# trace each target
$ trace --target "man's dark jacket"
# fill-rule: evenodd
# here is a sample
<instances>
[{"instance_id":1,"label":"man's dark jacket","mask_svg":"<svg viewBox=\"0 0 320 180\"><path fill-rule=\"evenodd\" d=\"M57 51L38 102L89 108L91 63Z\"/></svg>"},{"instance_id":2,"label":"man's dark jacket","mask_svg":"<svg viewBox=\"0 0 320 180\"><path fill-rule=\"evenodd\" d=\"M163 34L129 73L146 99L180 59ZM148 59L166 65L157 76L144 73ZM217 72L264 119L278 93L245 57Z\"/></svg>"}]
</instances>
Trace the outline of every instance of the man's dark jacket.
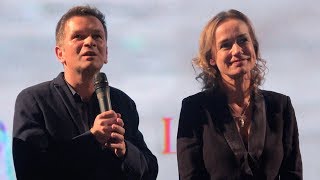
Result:
<instances>
[{"instance_id":1,"label":"man's dark jacket","mask_svg":"<svg viewBox=\"0 0 320 180\"><path fill-rule=\"evenodd\" d=\"M156 179L158 168L157 160L145 144L142 133L138 130L139 119L135 104L131 98L121 91L115 88L111 87L110 94L113 110L118 113L120 113L125 125L125 141L127 149L126 156L122 159L117 158L112 151L102 147L91 133L84 128L72 94L64 79L64 74L60 73L57 78L25 89L18 95L15 106L13 132L13 156L17 179L28 179L33 180L40 179L44 180L51 179L59 180L66 179L113 179L117 180L128 179ZM95 111L99 114L98 105ZM95 93L92 98L96 98Z\"/></svg>"}]
</instances>

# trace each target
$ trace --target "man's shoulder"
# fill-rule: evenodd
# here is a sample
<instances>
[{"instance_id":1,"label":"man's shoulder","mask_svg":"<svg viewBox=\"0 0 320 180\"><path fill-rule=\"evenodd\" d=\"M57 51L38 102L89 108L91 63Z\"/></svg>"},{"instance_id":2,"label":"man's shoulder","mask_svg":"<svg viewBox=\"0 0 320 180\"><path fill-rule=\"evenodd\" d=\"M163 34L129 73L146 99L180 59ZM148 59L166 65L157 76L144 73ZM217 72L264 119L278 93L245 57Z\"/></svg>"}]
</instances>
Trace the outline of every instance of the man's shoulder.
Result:
<instances>
[{"instance_id":1,"label":"man's shoulder","mask_svg":"<svg viewBox=\"0 0 320 180\"><path fill-rule=\"evenodd\" d=\"M123 99L128 99L132 101L131 97L123 91L119 89L112 86L110 86L110 95L111 97L115 97Z\"/></svg>"},{"instance_id":2,"label":"man's shoulder","mask_svg":"<svg viewBox=\"0 0 320 180\"><path fill-rule=\"evenodd\" d=\"M58 76L50 80L44 81L37 84L32 85L23 89L20 93L21 94L27 93L30 94L37 94L46 93L50 92L50 89L56 84L61 84L63 81L63 73L60 73Z\"/></svg>"},{"instance_id":3,"label":"man's shoulder","mask_svg":"<svg viewBox=\"0 0 320 180\"><path fill-rule=\"evenodd\" d=\"M31 96L28 98L35 97L48 97L53 91L52 92L54 86L61 86L66 85L63 79L63 73L58 73L60 74L56 77L50 80L44 81L37 84L32 85L21 90L17 97L18 98L22 98L24 99L29 97L27 96Z\"/></svg>"},{"instance_id":4,"label":"man's shoulder","mask_svg":"<svg viewBox=\"0 0 320 180\"><path fill-rule=\"evenodd\" d=\"M26 106L30 106L36 102L43 102L47 100L50 95L49 93L53 91L50 91L50 82L52 81L46 81L24 88L26 89L22 89L18 94L16 98L16 104L25 104L23 105L29 104Z\"/></svg>"},{"instance_id":5,"label":"man's shoulder","mask_svg":"<svg viewBox=\"0 0 320 180\"><path fill-rule=\"evenodd\" d=\"M50 85L52 81L44 81L46 82L37 83L39 84L32 85L21 90L20 94L24 94L26 93L31 94L35 94L43 92L46 92L50 86Z\"/></svg>"}]
</instances>

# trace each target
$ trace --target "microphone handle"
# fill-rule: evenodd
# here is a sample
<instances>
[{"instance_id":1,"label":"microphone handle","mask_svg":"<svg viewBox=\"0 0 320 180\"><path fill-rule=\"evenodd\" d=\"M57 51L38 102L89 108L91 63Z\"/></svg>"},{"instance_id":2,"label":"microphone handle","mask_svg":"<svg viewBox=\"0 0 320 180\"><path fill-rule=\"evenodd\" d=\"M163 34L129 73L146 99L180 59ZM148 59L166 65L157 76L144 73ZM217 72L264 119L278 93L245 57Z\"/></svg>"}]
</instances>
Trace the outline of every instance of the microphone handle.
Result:
<instances>
[{"instance_id":1,"label":"microphone handle","mask_svg":"<svg viewBox=\"0 0 320 180\"><path fill-rule=\"evenodd\" d=\"M100 88L96 90L97 98L99 103L100 111L101 113L109 110L112 110L111 102L110 97L110 90L109 86L104 87L106 88Z\"/></svg>"}]
</instances>

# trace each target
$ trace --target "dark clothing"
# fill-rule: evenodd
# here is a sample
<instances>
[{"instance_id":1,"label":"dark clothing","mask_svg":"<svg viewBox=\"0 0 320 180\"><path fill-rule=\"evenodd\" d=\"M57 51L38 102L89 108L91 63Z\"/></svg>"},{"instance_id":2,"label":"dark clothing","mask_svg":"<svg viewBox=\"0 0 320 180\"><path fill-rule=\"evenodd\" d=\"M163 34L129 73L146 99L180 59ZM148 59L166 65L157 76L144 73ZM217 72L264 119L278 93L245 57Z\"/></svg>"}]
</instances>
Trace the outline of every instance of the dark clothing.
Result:
<instances>
[{"instance_id":1,"label":"dark clothing","mask_svg":"<svg viewBox=\"0 0 320 180\"><path fill-rule=\"evenodd\" d=\"M248 142L248 151L246 148L237 129L237 127L229 110L226 96L215 88L213 88L186 98L182 102L177 139L177 151L179 174L181 180L205 180L210 179L214 180L227 179L253 179L262 180L266 179L270 180L277 179L302 179L302 164L299 146L298 129L294 111L289 97L275 92L261 90L252 99L253 107L252 122Z\"/></svg>"},{"instance_id":2,"label":"dark clothing","mask_svg":"<svg viewBox=\"0 0 320 180\"><path fill-rule=\"evenodd\" d=\"M28 88L24 90L18 95L15 106L13 132L13 156L17 179L28 179L32 180L39 179L44 180L53 179L58 180L69 179L84 179L88 180L103 179L119 180L126 179L156 179L158 171L158 166L156 157L150 151L144 141L143 136L138 129L139 119L135 104L131 98L121 91L112 87L110 89L110 94L112 105L114 111L120 113L125 125L125 141L127 150L124 158L120 159L111 150L103 148L91 133L86 128L81 120L81 114L78 109L77 103L66 83L63 77L63 73L60 73L58 77L51 81L45 82ZM91 98L95 98L94 103L89 105L88 122L89 126L92 126L95 116L100 113L97 99L95 93Z\"/></svg>"}]
</instances>

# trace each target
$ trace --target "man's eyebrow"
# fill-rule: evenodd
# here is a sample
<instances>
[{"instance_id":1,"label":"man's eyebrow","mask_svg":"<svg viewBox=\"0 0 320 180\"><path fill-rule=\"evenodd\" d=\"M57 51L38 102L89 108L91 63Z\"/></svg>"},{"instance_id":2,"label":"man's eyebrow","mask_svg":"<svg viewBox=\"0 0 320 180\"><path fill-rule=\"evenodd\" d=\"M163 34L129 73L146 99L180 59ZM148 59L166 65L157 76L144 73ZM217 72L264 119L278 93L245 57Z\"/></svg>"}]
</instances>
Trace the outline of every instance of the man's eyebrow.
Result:
<instances>
[{"instance_id":1,"label":"man's eyebrow","mask_svg":"<svg viewBox=\"0 0 320 180\"><path fill-rule=\"evenodd\" d=\"M76 30L72 32L72 34L79 33L85 33L86 31L87 30L78 29L80 30ZM94 33L104 33L104 31L97 29L95 29L90 32Z\"/></svg>"},{"instance_id":2,"label":"man's eyebrow","mask_svg":"<svg viewBox=\"0 0 320 180\"><path fill-rule=\"evenodd\" d=\"M240 38L244 37L248 37L248 34L246 33L244 33L239 35L236 37L240 37Z\"/></svg>"},{"instance_id":3,"label":"man's eyebrow","mask_svg":"<svg viewBox=\"0 0 320 180\"><path fill-rule=\"evenodd\" d=\"M93 30L94 33L104 33L104 31L97 29Z\"/></svg>"}]
</instances>

